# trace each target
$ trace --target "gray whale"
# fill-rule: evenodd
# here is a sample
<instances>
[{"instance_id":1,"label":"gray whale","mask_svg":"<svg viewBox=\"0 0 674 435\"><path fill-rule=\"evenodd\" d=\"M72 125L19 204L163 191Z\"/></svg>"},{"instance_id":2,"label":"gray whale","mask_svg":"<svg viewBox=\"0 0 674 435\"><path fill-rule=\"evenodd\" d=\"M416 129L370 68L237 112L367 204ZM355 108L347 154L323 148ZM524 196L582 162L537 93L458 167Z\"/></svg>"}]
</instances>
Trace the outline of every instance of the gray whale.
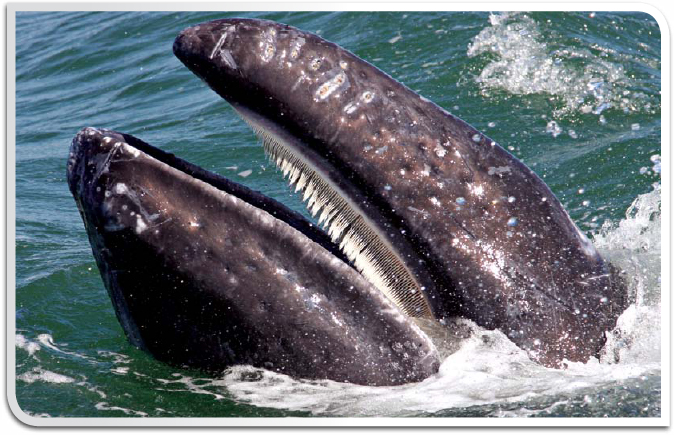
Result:
<instances>
[{"instance_id":1,"label":"gray whale","mask_svg":"<svg viewBox=\"0 0 674 435\"><path fill-rule=\"evenodd\" d=\"M220 372L233 364L249 364L298 377L325 379L372 385L390 385L419 381L435 373L439 368L438 352L426 334L342 258L326 236L303 217L275 201L153 147L132 136L104 129L84 128L72 141L67 172L68 183L82 216L96 261L120 322L131 343L170 364Z\"/></svg>"},{"instance_id":2,"label":"gray whale","mask_svg":"<svg viewBox=\"0 0 674 435\"><path fill-rule=\"evenodd\" d=\"M439 328L439 322L459 315L489 329L499 328L534 360L551 367L596 356L626 305L626 287L617 270L604 260L574 224L555 196L537 175L489 138L355 55L317 36L286 25L263 20L229 19L203 23L186 29L174 40L174 53L191 70L234 107L262 139L266 151L304 198L325 232L277 202L163 152L131 136L107 130L83 129L72 142L67 179L82 215L96 260L120 321L130 340L163 361L214 370L243 362L300 377L328 379L374 385L390 385L421 380L438 371L439 353L426 332Z\"/></svg>"},{"instance_id":3,"label":"gray whale","mask_svg":"<svg viewBox=\"0 0 674 435\"><path fill-rule=\"evenodd\" d=\"M300 190L304 191L310 210L323 220L329 234L361 272L410 316L438 318L454 315L470 318L482 327L500 329L535 360L548 366L559 366L563 360L586 361L598 352L625 306L626 288L618 272L602 259L585 235L580 232L546 184L530 169L483 134L348 51L317 36L289 26L265 20L225 19L200 24L184 30L174 41L174 53L190 69L235 108L262 137L267 151Z\"/></svg>"}]
</instances>

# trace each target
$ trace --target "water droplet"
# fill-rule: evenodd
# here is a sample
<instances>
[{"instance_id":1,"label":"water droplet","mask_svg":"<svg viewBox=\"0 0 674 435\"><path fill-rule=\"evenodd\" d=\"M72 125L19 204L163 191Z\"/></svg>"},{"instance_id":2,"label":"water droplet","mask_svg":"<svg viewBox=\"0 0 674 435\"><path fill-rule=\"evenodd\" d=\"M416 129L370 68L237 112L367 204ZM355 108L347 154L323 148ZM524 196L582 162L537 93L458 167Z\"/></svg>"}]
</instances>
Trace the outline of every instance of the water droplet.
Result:
<instances>
[{"instance_id":1,"label":"water droplet","mask_svg":"<svg viewBox=\"0 0 674 435\"><path fill-rule=\"evenodd\" d=\"M549 121L546 126L546 133L548 133L552 134L553 138L556 138L562 132L562 128L555 122L557 121Z\"/></svg>"},{"instance_id":2,"label":"water droplet","mask_svg":"<svg viewBox=\"0 0 674 435\"><path fill-rule=\"evenodd\" d=\"M318 70L321 64L321 59L314 59L310 64L310 68L313 70Z\"/></svg>"}]
</instances>

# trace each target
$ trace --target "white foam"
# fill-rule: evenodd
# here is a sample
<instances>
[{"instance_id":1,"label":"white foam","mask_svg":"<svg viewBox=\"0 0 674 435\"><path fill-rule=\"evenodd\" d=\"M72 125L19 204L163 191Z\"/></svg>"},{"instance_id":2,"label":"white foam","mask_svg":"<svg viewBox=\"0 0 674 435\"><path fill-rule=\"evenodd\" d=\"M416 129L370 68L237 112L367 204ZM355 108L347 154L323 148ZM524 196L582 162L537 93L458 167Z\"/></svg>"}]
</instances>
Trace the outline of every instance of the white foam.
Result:
<instances>
[{"instance_id":1,"label":"white foam","mask_svg":"<svg viewBox=\"0 0 674 435\"><path fill-rule=\"evenodd\" d=\"M615 225L608 224L595 238L595 244L604 257L625 270L630 278L629 287L637 301L620 316L616 331L610 335L600 360L592 359L587 363L569 363L566 369L546 368L531 361L525 351L521 350L501 332L484 330L471 323L473 332L457 351L444 359L438 374L419 383L393 387L368 387L322 380L318 381L299 380L275 373L246 366L238 366L227 372L222 383L235 399L259 406L310 412L314 414L344 416L403 416L449 409L500 403L527 402L539 398L569 395L587 388L602 388L613 383L645 376L660 369L660 293L659 272L660 250L660 189L657 185L653 192L639 196L628 210L626 218ZM493 411L495 416L536 415L547 411L521 409L504 414L497 410ZM222 385L215 381L210 386ZM200 383L200 389L208 388Z\"/></svg>"},{"instance_id":2,"label":"white foam","mask_svg":"<svg viewBox=\"0 0 674 435\"><path fill-rule=\"evenodd\" d=\"M17 334L15 337L15 346L26 351L32 357L36 352L40 350L40 346L36 342L29 340L21 334Z\"/></svg>"},{"instance_id":3,"label":"white foam","mask_svg":"<svg viewBox=\"0 0 674 435\"><path fill-rule=\"evenodd\" d=\"M635 302L619 317L618 326L609 337L602 359L610 362L619 356L621 362L660 362L661 348L661 308L660 304L661 292L661 270L660 266L661 246L661 186L655 183L651 192L640 195L627 210L625 218L618 223L607 222L594 237L594 245L604 257L623 270L627 279L631 298Z\"/></svg>"},{"instance_id":4,"label":"white foam","mask_svg":"<svg viewBox=\"0 0 674 435\"><path fill-rule=\"evenodd\" d=\"M32 383L38 381L49 383L61 384L66 383L72 383L76 380L68 376L60 374L47 370L45 370L40 367L35 367L31 371L23 373L17 376L17 379L27 383Z\"/></svg>"},{"instance_id":5,"label":"white foam","mask_svg":"<svg viewBox=\"0 0 674 435\"><path fill-rule=\"evenodd\" d=\"M581 45L561 46L549 43L549 36L541 31L537 22L526 13L504 13L490 16L490 24L474 37L468 47L467 54L470 58L487 54L490 60L476 78L486 95L493 89L504 90L513 94L547 94L559 97L566 105L554 115L561 115L566 112L578 110L583 113L599 115L608 108L615 107L627 111L648 110L657 101L652 101L642 92L629 91L636 86L633 80L624 73L623 63L631 59L628 55L611 52L597 44L585 47ZM558 130L549 126L548 130L556 137Z\"/></svg>"},{"instance_id":6,"label":"white foam","mask_svg":"<svg viewBox=\"0 0 674 435\"><path fill-rule=\"evenodd\" d=\"M147 417L148 415L147 413L117 406L111 406L106 402L100 402L95 404L95 409L103 411L120 411L127 415L134 415L138 416Z\"/></svg>"}]
</instances>

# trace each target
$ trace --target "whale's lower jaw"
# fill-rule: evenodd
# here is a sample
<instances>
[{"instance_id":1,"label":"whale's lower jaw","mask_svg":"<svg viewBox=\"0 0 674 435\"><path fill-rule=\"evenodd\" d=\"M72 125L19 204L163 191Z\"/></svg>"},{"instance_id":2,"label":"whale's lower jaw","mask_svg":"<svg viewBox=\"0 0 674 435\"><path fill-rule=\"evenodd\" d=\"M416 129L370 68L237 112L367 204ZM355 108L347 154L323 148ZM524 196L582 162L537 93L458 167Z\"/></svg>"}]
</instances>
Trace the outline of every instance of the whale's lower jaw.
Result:
<instances>
[{"instance_id":1,"label":"whale's lower jaw","mask_svg":"<svg viewBox=\"0 0 674 435\"><path fill-rule=\"evenodd\" d=\"M410 291L424 293L412 304L437 318L459 314L488 329L498 328L536 361L557 368L564 361L586 361L597 354L605 342L605 332L613 328L626 303L625 281L604 261L584 235L577 228L553 193L533 171L483 134L348 51L313 34L285 25L264 20L226 19L203 23L185 30L174 40L174 53L190 69L247 118L266 142L267 150L296 183L303 184L302 176L320 177L314 188L324 189L332 203L346 204L346 222L364 222L355 235L368 233L366 245L386 247L368 252L350 238L342 245L347 257L357 260L362 251L371 264L401 264L399 277L410 278ZM381 283L383 277L370 265L358 267L409 315L413 315L395 288L388 292ZM333 233L345 233L339 220Z\"/></svg>"},{"instance_id":2,"label":"whale's lower jaw","mask_svg":"<svg viewBox=\"0 0 674 435\"><path fill-rule=\"evenodd\" d=\"M247 364L302 378L325 379L369 385L394 385L419 381L437 372L439 366L438 353L428 336L341 257L329 239L304 218L272 200L161 151L129 135L101 129L86 128L73 139L68 167L68 184L80 210L99 269L120 321L130 341L168 364L220 371L234 364Z\"/></svg>"}]
</instances>

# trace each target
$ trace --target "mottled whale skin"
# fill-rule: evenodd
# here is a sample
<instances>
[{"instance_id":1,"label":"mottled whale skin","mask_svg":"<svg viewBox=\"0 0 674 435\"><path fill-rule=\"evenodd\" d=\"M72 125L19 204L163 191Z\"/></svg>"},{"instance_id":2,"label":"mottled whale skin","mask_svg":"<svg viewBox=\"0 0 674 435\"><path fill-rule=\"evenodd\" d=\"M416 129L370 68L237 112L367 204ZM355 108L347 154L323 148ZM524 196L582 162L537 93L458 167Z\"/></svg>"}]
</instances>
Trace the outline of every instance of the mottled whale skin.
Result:
<instances>
[{"instance_id":1,"label":"mottled whale skin","mask_svg":"<svg viewBox=\"0 0 674 435\"><path fill-rule=\"evenodd\" d=\"M186 28L174 41L174 53L190 69L235 108L253 127L286 143L348 199L357 212L391 248L423 294L434 318L460 314L485 328L501 330L536 361L556 368L565 361L586 361L597 354L605 342L605 332L611 330L626 305L626 287L618 272L601 258L589 240L578 229L545 183L530 169L485 135L348 51L311 33L271 21L247 19L222 19Z\"/></svg>"},{"instance_id":2,"label":"mottled whale skin","mask_svg":"<svg viewBox=\"0 0 674 435\"><path fill-rule=\"evenodd\" d=\"M341 257L328 238L298 214L275 201L164 152L132 136L104 129L83 128L72 141L67 171L68 184L81 213L98 267L119 319L130 341L164 362L218 372L234 364L248 364L301 378L326 379L370 385L394 385L419 381L437 372L439 363L437 351L427 336Z\"/></svg>"}]
</instances>

